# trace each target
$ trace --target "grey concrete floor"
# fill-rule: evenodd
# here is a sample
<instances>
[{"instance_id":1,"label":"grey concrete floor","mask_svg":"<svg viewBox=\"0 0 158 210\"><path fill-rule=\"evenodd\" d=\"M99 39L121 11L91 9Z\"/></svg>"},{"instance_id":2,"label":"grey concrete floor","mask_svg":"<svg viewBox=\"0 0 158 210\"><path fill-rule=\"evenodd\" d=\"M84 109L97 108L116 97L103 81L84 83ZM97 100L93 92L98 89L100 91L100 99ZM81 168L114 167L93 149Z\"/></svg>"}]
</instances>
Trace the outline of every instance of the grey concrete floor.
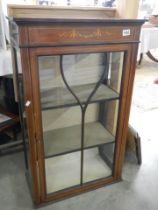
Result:
<instances>
[{"instance_id":1,"label":"grey concrete floor","mask_svg":"<svg viewBox=\"0 0 158 210\"><path fill-rule=\"evenodd\" d=\"M158 184L157 180L158 176L158 149L156 139L148 141L147 139L143 144L143 164L139 167L136 162L135 158L126 158L123 170L123 181L118 183L101 188L72 198L49 205L40 209L45 210L57 210L64 209L62 210L70 209L77 210L84 209L86 210L91 209L104 210L102 209L111 210L158 210L158 201L157 197L158 193ZM23 155L21 151L20 153L4 156L0 158L0 210L30 210L34 209L31 198L29 190L25 179Z\"/></svg>"},{"instance_id":2,"label":"grey concrete floor","mask_svg":"<svg viewBox=\"0 0 158 210\"><path fill-rule=\"evenodd\" d=\"M49 205L41 208L41 210L78 210L97 210L146 210L158 210L158 135L157 133L158 109L143 113L138 112L136 109L132 110L135 114L133 118L140 133L141 133L142 143L142 152L143 162L141 166L137 166L135 156L127 154L125 159L125 163L123 169L123 181L84 194ZM15 154L0 157L0 210L30 210L34 209L25 177L23 154L24 153L20 152ZM140 69L138 75L140 74ZM154 75L158 75L158 73Z\"/></svg>"}]
</instances>

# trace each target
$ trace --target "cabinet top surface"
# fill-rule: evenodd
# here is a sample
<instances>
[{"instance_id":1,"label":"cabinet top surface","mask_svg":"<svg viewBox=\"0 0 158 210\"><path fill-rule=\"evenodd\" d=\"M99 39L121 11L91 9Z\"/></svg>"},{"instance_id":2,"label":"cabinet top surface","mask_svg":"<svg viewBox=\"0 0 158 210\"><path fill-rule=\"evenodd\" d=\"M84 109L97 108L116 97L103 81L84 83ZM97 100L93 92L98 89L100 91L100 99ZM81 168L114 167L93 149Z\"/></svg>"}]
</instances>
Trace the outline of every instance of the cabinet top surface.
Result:
<instances>
[{"instance_id":1,"label":"cabinet top surface","mask_svg":"<svg viewBox=\"0 0 158 210\"><path fill-rule=\"evenodd\" d=\"M21 5L23 6L15 5L8 5L8 14L15 22L20 23L39 23L45 22L49 23L58 22L90 22L95 23L100 22L108 24L117 23L119 23L140 24L140 25L144 23L144 20L136 19L123 19L115 18L116 9L114 8L108 8L80 7L60 7L48 6L26 5Z\"/></svg>"}]
</instances>

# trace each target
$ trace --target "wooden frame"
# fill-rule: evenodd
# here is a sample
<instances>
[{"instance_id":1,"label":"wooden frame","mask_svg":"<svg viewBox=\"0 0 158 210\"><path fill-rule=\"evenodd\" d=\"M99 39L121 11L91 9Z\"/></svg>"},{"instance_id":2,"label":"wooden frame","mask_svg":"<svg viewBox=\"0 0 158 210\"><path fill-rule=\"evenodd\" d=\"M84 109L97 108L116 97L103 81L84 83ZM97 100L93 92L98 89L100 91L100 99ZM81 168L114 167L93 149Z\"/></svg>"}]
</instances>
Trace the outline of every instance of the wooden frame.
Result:
<instances>
[{"instance_id":1,"label":"wooden frame","mask_svg":"<svg viewBox=\"0 0 158 210\"><path fill-rule=\"evenodd\" d=\"M116 20L96 19L88 17L87 19L78 19L76 16L72 18L71 14L69 19L41 19L15 18L15 22L10 21L10 25L15 25L10 29L14 28L13 32L18 29L19 33L17 37L15 33L11 33L12 43L12 47L16 48L20 47L23 81L25 95L26 113L26 117L28 129L29 143L30 156L29 158L31 170L33 196L34 202L39 205L49 202L63 199L72 196L121 180L121 174L123 162L129 114L136 60L137 49L139 40L140 27L143 21L139 20ZM41 113L38 65L37 60L38 56L59 55L83 53L99 53L102 52L124 52L124 57L122 78L120 95L119 110L119 114L117 122L116 143L114 158L114 166L112 176L86 183L77 187L73 187L50 194L46 193L45 169L44 160L44 149ZM37 34L41 35L38 38Z\"/></svg>"}]
</instances>

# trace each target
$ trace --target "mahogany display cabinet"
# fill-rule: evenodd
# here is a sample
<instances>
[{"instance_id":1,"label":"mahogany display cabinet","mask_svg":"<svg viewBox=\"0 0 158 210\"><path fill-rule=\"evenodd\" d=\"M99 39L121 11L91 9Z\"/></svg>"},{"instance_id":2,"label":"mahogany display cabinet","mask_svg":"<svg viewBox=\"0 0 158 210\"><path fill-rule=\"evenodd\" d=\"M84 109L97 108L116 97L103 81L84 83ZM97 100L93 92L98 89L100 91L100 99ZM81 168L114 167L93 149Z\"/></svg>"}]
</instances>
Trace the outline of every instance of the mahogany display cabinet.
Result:
<instances>
[{"instance_id":1,"label":"mahogany display cabinet","mask_svg":"<svg viewBox=\"0 0 158 210\"><path fill-rule=\"evenodd\" d=\"M25 140L25 151L27 178L32 191L32 195L34 202L38 205L53 201L56 201L104 186L108 184L120 181L123 162L131 99L139 39L141 25L143 24L143 20L133 20L86 17L77 18L73 12L65 17L31 17L25 14L9 18L12 56L15 69L17 94L20 105L21 121L23 129L23 137ZM10 10L15 11L11 6Z\"/></svg>"}]
</instances>

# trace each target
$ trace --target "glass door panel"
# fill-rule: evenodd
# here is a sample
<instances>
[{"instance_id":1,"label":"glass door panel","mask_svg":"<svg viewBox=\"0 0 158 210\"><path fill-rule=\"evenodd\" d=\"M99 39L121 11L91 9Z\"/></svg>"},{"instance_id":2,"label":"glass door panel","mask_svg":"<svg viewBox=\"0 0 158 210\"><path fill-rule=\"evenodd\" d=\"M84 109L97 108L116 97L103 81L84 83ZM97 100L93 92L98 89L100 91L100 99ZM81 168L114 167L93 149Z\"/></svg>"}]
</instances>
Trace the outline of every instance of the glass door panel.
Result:
<instances>
[{"instance_id":1,"label":"glass door panel","mask_svg":"<svg viewBox=\"0 0 158 210\"><path fill-rule=\"evenodd\" d=\"M96 147L89 149L85 149L84 152L83 173L83 183L95 180L102 178L109 177L111 174L112 176L112 169L105 163L103 158L101 157L99 153L99 148L97 147Z\"/></svg>"},{"instance_id":2,"label":"glass door panel","mask_svg":"<svg viewBox=\"0 0 158 210\"><path fill-rule=\"evenodd\" d=\"M121 83L123 67L124 56L124 52L111 52L113 53L109 53L109 66L108 83L108 87L115 91L119 94L120 94Z\"/></svg>"},{"instance_id":3,"label":"glass door panel","mask_svg":"<svg viewBox=\"0 0 158 210\"><path fill-rule=\"evenodd\" d=\"M113 100L111 101L107 101L96 103L93 111L97 112L95 121L91 122L90 124L86 122L88 117L86 113L85 117L85 121L84 140L83 163L83 183L101 178L110 177L108 176L112 175L114 163L114 151L116 136L116 132L118 116L118 112L119 100ZM91 129L88 128L90 127Z\"/></svg>"},{"instance_id":4,"label":"glass door panel","mask_svg":"<svg viewBox=\"0 0 158 210\"><path fill-rule=\"evenodd\" d=\"M49 110L51 109L42 111L43 127L43 135L44 145L45 157L47 158L55 155L59 155L65 153L76 151L81 149L81 140L80 142L81 136L81 112L79 106L74 106L76 107L69 107L57 109Z\"/></svg>"},{"instance_id":5,"label":"glass door panel","mask_svg":"<svg viewBox=\"0 0 158 210\"><path fill-rule=\"evenodd\" d=\"M68 188L74 186L80 185L80 164L81 154L78 150L78 152L69 153L67 154L54 157L45 159L46 180L47 193L51 193Z\"/></svg>"},{"instance_id":6,"label":"glass door panel","mask_svg":"<svg viewBox=\"0 0 158 210\"><path fill-rule=\"evenodd\" d=\"M102 79L98 88L98 91L94 94L90 103L94 102L98 100L102 100L114 98L118 98L118 94L115 91L119 92L120 83L119 78L117 82L118 70L122 64L117 62L118 60L114 63L110 60L118 56L113 56L117 53L94 53L90 54L78 54L74 55L54 56L39 56L40 81L41 101L42 105L42 109L54 108L58 108L65 105L72 106L78 103L74 97L70 92L66 86L64 82L66 81L68 85L75 94L80 99L81 103L85 103L92 90L95 88L96 83L100 80L102 75ZM65 81L63 81L61 74L61 68L62 68ZM112 72L116 72L113 70L117 70L117 74ZM119 74L120 79L122 74ZM108 84L107 80L110 79Z\"/></svg>"},{"instance_id":7,"label":"glass door panel","mask_svg":"<svg viewBox=\"0 0 158 210\"><path fill-rule=\"evenodd\" d=\"M44 148L46 177L47 193L54 192L100 178L104 178L112 175L114 148L111 154L112 158L111 165L106 162L106 145L114 145L116 136L117 122L123 64L124 53L120 52L109 52L105 53L91 53L66 55L44 56L38 56L41 104Z\"/></svg>"},{"instance_id":8,"label":"glass door panel","mask_svg":"<svg viewBox=\"0 0 158 210\"><path fill-rule=\"evenodd\" d=\"M80 161L81 141L80 143L81 135L81 131L80 133L81 128L80 124L81 120L80 118L81 114L79 107L75 106L70 108L69 107L57 109L49 110L51 109L42 111L43 127L44 155L45 153L45 163L46 179L47 193L51 193L67 188L81 184L80 183L80 170L81 166Z\"/></svg>"}]
</instances>

